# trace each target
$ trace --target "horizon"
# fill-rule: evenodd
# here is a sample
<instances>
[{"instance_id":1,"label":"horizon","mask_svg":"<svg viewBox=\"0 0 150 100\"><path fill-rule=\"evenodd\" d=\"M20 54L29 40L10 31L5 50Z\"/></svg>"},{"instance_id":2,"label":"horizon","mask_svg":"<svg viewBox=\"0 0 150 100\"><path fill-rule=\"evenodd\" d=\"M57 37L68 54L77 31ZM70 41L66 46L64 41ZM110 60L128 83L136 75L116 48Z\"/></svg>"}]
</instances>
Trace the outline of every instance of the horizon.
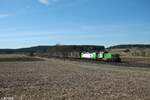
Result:
<instances>
[{"instance_id":1,"label":"horizon","mask_svg":"<svg viewBox=\"0 0 150 100\"><path fill-rule=\"evenodd\" d=\"M10 48L11 49L23 48L41 45L54 45L58 44L73 45L98 45L108 47L121 44L150 44L150 15L149 10L150 12L150 0L127 0L123 1L117 0L31 0L1 0L0 3L0 49Z\"/></svg>"},{"instance_id":2,"label":"horizon","mask_svg":"<svg viewBox=\"0 0 150 100\"><path fill-rule=\"evenodd\" d=\"M68 45L64 44L59 44L58 46L104 46L104 48L107 48L115 46L126 45L130 45L128 46L133 45L150 45L150 44L118 44L109 46L99 45L88 45L84 44L86 45L82 45L78 44L80 45L73 44L69 45L71 44ZM56 44L54 45L35 45L26 47L16 48L0 48L1 49L23 49L27 48L38 47L51 46L56 46L58 45Z\"/></svg>"}]
</instances>

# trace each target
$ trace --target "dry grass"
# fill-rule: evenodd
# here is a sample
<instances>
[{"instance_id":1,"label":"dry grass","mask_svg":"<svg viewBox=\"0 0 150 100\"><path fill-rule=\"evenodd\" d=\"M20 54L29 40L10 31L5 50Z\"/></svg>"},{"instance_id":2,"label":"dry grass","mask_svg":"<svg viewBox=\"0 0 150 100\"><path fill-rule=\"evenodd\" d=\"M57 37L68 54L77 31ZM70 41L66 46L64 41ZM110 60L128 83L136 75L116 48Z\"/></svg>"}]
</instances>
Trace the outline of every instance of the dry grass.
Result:
<instances>
[{"instance_id":1,"label":"dry grass","mask_svg":"<svg viewBox=\"0 0 150 100\"><path fill-rule=\"evenodd\" d=\"M43 59L36 58L32 57L16 57L14 58L0 58L0 62L20 62L33 61L42 61Z\"/></svg>"},{"instance_id":2,"label":"dry grass","mask_svg":"<svg viewBox=\"0 0 150 100\"><path fill-rule=\"evenodd\" d=\"M0 54L0 58L8 58L21 57L28 57L26 55L22 54Z\"/></svg>"},{"instance_id":3,"label":"dry grass","mask_svg":"<svg viewBox=\"0 0 150 100\"><path fill-rule=\"evenodd\" d=\"M111 49L110 52L119 54L123 56L139 56L146 57L150 57L150 48L127 48L125 49ZM128 52L128 50L129 50L129 51Z\"/></svg>"},{"instance_id":4,"label":"dry grass","mask_svg":"<svg viewBox=\"0 0 150 100\"><path fill-rule=\"evenodd\" d=\"M146 68L119 67L115 66L99 64L92 64L83 62L67 61L52 59L48 59L50 60L35 62L8 62L0 63L0 97L14 97L15 100L72 100L150 100L150 69Z\"/></svg>"},{"instance_id":5,"label":"dry grass","mask_svg":"<svg viewBox=\"0 0 150 100\"><path fill-rule=\"evenodd\" d=\"M24 55L18 54L0 54L0 62L23 62L36 61L43 61L43 59L36 57L32 57Z\"/></svg>"},{"instance_id":6,"label":"dry grass","mask_svg":"<svg viewBox=\"0 0 150 100\"><path fill-rule=\"evenodd\" d=\"M150 64L150 57L143 57L137 56L139 57L127 56L123 56L122 55L121 60L125 62L128 62L133 63L131 62L137 63Z\"/></svg>"},{"instance_id":7,"label":"dry grass","mask_svg":"<svg viewBox=\"0 0 150 100\"><path fill-rule=\"evenodd\" d=\"M120 54L121 58L122 61L130 63L137 63L150 64L150 49L147 48L147 49L142 48L144 49L140 48L131 48L133 49L129 49L128 48L129 52L123 52L128 49L111 49L110 51L111 53Z\"/></svg>"}]
</instances>

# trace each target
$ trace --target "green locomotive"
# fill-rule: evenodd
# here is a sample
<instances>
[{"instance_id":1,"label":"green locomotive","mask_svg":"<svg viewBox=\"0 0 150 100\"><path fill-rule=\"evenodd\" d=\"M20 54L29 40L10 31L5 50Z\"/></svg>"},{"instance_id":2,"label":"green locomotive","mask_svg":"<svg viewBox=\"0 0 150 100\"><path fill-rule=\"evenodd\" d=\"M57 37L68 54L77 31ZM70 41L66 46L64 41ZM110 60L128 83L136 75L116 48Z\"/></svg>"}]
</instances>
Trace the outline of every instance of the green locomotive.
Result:
<instances>
[{"instance_id":1,"label":"green locomotive","mask_svg":"<svg viewBox=\"0 0 150 100\"><path fill-rule=\"evenodd\" d=\"M118 54L114 54L107 52L100 52L98 53L94 52L92 53L86 52L82 53L80 55L81 60L82 59L90 59L103 61L116 62L120 62L121 60L119 55Z\"/></svg>"}]
</instances>

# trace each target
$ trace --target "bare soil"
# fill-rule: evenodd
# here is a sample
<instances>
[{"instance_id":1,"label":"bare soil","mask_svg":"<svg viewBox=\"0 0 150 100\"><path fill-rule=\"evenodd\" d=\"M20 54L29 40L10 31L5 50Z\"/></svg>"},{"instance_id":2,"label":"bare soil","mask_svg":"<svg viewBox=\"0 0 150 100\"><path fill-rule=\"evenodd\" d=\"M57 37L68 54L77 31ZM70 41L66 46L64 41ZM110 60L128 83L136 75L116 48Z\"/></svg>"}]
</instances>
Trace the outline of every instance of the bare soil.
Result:
<instances>
[{"instance_id":1,"label":"bare soil","mask_svg":"<svg viewBox=\"0 0 150 100\"><path fill-rule=\"evenodd\" d=\"M45 61L27 62L0 62L0 100L4 100L4 97L11 97L15 100L150 100L150 68L122 67L117 66L113 65L101 64L92 64L92 63L72 61L55 59L45 59Z\"/></svg>"}]
</instances>

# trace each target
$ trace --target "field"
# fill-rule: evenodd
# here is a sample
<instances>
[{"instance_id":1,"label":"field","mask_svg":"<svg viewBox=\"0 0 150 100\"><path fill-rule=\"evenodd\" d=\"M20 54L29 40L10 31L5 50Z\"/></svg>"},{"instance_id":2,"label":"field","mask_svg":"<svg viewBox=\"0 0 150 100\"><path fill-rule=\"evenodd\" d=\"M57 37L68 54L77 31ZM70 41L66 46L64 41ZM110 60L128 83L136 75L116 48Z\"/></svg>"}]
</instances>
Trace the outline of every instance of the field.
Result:
<instances>
[{"instance_id":1,"label":"field","mask_svg":"<svg viewBox=\"0 0 150 100\"><path fill-rule=\"evenodd\" d=\"M23 61L19 61L0 62L0 100L3 100L7 98L15 100L150 100L150 68L127 67L103 64L94 64L85 62L73 61L54 59L44 59L44 61L34 60ZM11 57L6 57L9 58Z\"/></svg>"},{"instance_id":2,"label":"field","mask_svg":"<svg viewBox=\"0 0 150 100\"><path fill-rule=\"evenodd\" d=\"M110 51L111 53L120 54L121 60L124 62L133 63L146 64L150 64L150 49L148 48L128 48L124 49L111 49Z\"/></svg>"},{"instance_id":3,"label":"field","mask_svg":"<svg viewBox=\"0 0 150 100\"><path fill-rule=\"evenodd\" d=\"M21 62L34 61L42 61L45 60L38 57L33 57L19 54L1 54L0 57L0 62Z\"/></svg>"}]
</instances>

